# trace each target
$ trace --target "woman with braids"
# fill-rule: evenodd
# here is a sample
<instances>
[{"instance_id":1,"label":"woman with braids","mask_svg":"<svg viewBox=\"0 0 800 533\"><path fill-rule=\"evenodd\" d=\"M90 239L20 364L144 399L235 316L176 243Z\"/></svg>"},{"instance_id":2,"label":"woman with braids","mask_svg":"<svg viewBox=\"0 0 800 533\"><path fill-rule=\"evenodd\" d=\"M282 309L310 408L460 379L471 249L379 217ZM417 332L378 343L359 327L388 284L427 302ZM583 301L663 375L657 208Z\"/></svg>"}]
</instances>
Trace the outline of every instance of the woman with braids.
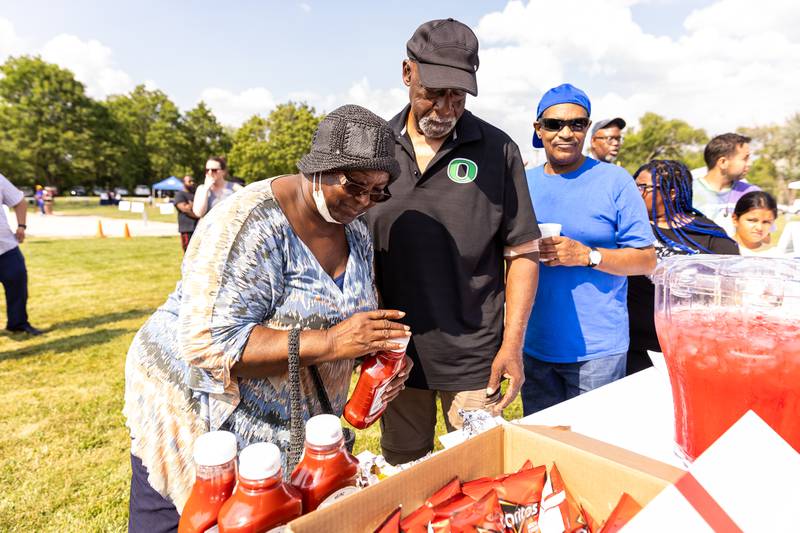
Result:
<instances>
[{"instance_id":1,"label":"woman with braids","mask_svg":"<svg viewBox=\"0 0 800 533\"><path fill-rule=\"evenodd\" d=\"M687 167L680 162L671 160L654 160L639 168L633 176L647 208L651 225L656 241L656 253L659 260L672 255L705 254L717 254L738 255L738 245L727 236L724 230L706 217L692 206L692 176ZM647 276L630 276L629 280L627 305L629 313L630 341L627 363L627 375L652 366L646 350L661 351L657 337L653 318L654 304L654 285Z\"/></svg>"}]
</instances>

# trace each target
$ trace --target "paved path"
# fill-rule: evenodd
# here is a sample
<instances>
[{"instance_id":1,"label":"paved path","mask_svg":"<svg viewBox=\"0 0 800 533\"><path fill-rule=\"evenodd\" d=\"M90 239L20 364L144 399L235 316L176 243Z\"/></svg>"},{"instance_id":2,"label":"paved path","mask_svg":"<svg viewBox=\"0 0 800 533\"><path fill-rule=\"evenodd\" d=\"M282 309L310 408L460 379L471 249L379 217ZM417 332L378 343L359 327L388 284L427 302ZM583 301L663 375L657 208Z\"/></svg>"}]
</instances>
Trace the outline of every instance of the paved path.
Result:
<instances>
[{"instance_id":1,"label":"paved path","mask_svg":"<svg viewBox=\"0 0 800 533\"><path fill-rule=\"evenodd\" d=\"M107 237L124 237L124 225L127 223L132 237L145 236L178 236L177 223L170 223L149 221L117 219L97 216L45 215L28 213L26 236L33 237L49 237L78 238L95 237L98 230L98 223L102 224L103 233ZM16 217L12 214L8 217L12 231L16 230Z\"/></svg>"}]
</instances>

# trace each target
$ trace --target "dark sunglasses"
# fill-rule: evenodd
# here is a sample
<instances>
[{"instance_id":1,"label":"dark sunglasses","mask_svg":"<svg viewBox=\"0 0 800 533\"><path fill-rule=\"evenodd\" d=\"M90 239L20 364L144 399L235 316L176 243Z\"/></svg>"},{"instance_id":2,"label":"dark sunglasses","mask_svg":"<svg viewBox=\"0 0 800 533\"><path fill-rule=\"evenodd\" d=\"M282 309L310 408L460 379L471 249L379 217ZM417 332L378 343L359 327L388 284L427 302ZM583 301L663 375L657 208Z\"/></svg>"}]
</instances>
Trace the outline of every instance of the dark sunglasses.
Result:
<instances>
[{"instance_id":1,"label":"dark sunglasses","mask_svg":"<svg viewBox=\"0 0 800 533\"><path fill-rule=\"evenodd\" d=\"M224 169L218 168L206 168L205 171L208 172L217 172L222 170Z\"/></svg>"},{"instance_id":2,"label":"dark sunglasses","mask_svg":"<svg viewBox=\"0 0 800 533\"><path fill-rule=\"evenodd\" d=\"M539 123L544 130L552 132L560 132L565 126L569 127L572 132L581 132L585 131L589 124L590 120L588 117L578 117L580 118L570 119L542 118L539 119Z\"/></svg>"},{"instance_id":3,"label":"dark sunglasses","mask_svg":"<svg viewBox=\"0 0 800 533\"><path fill-rule=\"evenodd\" d=\"M342 172L342 177L344 181L342 185L347 193L354 197L360 197L368 194L371 202L378 203L384 202L391 198L391 195L387 187L382 190L371 190L363 185L353 180L348 176Z\"/></svg>"}]
</instances>

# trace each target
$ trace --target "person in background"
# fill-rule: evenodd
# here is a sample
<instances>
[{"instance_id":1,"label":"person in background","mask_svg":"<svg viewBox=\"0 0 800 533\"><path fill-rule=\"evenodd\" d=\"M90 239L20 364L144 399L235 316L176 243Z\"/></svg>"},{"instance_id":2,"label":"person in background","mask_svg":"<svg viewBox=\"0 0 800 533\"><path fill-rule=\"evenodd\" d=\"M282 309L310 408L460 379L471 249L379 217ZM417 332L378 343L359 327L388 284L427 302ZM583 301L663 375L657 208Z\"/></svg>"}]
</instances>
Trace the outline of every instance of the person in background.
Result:
<instances>
[{"instance_id":1,"label":"person in background","mask_svg":"<svg viewBox=\"0 0 800 533\"><path fill-rule=\"evenodd\" d=\"M619 117L608 119L602 119L596 122L592 128L591 133L589 156L599 161L611 163L618 157L623 140L622 131L626 126L625 120Z\"/></svg>"},{"instance_id":2,"label":"person in background","mask_svg":"<svg viewBox=\"0 0 800 533\"><path fill-rule=\"evenodd\" d=\"M43 189L42 197L44 205L44 213L50 215L48 214L53 214L54 203L55 189L45 186Z\"/></svg>"},{"instance_id":3,"label":"person in background","mask_svg":"<svg viewBox=\"0 0 800 533\"><path fill-rule=\"evenodd\" d=\"M478 39L469 27L453 18L422 23L407 42L407 57L402 64L402 81L408 89L409 104L389 122L396 138L395 153L402 173L392 187L395 200L375 207L367 216L375 245L377 287L386 306L407 311L406 321L415 333L407 350L415 363L407 386L381 417L381 450L391 465L414 460L433 450L439 400L448 432L463 426L459 411L484 409L498 414L516 397L523 380L521 340L536 290L538 266L535 244L540 235L525 182L524 168L519 149L506 133L466 111L467 94L477 96ZM505 392L501 395L500 382L503 377L511 378Z\"/></svg>"},{"instance_id":4,"label":"person in background","mask_svg":"<svg viewBox=\"0 0 800 533\"><path fill-rule=\"evenodd\" d=\"M43 193L44 195L43 187L40 185L35 185L35 192L34 196L36 204L39 209L41 214L45 216L45 211Z\"/></svg>"},{"instance_id":5,"label":"person in background","mask_svg":"<svg viewBox=\"0 0 800 533\"><path fill-rule=\"evenodd\" d=\"M750 149L750 138L736 133L726 133L713 138L706 146L704 152L704 159L708 170L705 176L696 177L693 182L693 206L708 218L721 227L732 237L734 232L731 216L736 203L745 193L761 189L743 180L749 169Z\"/></svg>"},{"instance_id":6,"label":"person in background","mask_svg":"<svg viewBox=\"0 0 800 533\"><path fill-rule=\"evenodd\" d=\"M194 231L199 217L193 211L193 200L196 188L194 178L189 175L183 176L183 190L176 191L173 201L178 212L178 230L180 234L182 248L185 253L192 235Z\"/></svg>"},{"instance_id":7,"label":"person in background","mask_svg":"<svg viewBox=\"0 0 800 533\"><path fill-rule=\"evenodd\" d=\"M523 411L527 415L619 379L625 375L628 346L627 276L650 274L656 264L654 242L645 207L630 175L624 168L585 157L581 152L590 124L591 103L583 91L568 83L546 91L538 105L532 146L545 149L546 163L527 172L528 184L534 208L541 222L562 224L562 236L543 238L539 244L541 265L539 289L526 331L524 351L525 379L522 391Z\"/></svg>"},{"instance_id":8,"label":"person in background","mask_svg":"<svg viewBox=\"0 0 800 533\"><path fill-rule=\"evenodd\" d=\"M14 210L17 221L17 227L15 232L11 231L7 217L0 212L0 282L4 286L7 316L6 330L13 333L22 332L31 335L41 335L42 331L34 327L29 323L27 314L28 284L27 271L23 255L18 245L24 241L27 227L26 223L27 205L23 192L18 189L4 176L0 173L0 202Z\"/></svg>"},{"instance_id":9,"label":"person in background","mask_svg":"<svg viewBox=\"0 0 800 533\"><path fill-rule=\"evenodd\" d=\"M722 229L692 206L692 174L682 162L670 160L654 160L638 168L634 175L635 182L647 209L654 237L657 260L674 255L705 254L717 254L738 255L738 246ZM661 352L654 322L654 285L648 276L638 275L628 277L628 296L627 301L630 335L626 374L632 374L653 365L646 350Z\"/></svg>"},{"instance_id":10,"label":"person in background","mask_svg":"<svg viewBox=\"0 0 800 533\"><path fill-rule=\"evenodd\" d=\"M732 220L735 231L734 237L739 247L740 255L769 255L772 251L768 243L778 214L777 203L774 197L765 191L753 191L745 194L737 201L733 213Z\"/></svg>"},{"instance_id":11,"label":"person in background","mask_svg":"<svg viewBox=\"0 0 800 533\"><path fill-rule=\"evenodd\" d=\"M239 184L227 180L227 166L226 159L221 156L215 156L208 159L205 166L205 178L204 183L198 186L194 196L192 209L197 218L201 218L216 205L243 187Z\"/></svg>"}]
</instances>

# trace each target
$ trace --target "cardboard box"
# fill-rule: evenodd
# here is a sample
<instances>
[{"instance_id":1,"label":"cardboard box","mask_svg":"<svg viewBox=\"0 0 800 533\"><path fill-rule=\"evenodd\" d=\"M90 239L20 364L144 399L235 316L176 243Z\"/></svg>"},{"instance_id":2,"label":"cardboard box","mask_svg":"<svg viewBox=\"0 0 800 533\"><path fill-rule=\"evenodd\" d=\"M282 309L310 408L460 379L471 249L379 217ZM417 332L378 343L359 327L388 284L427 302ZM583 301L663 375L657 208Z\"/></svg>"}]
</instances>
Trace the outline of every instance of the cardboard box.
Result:
<instances>
[{"instance_id":1,"label":"cardboard box","mask_svg":"<svg viewBox=\"0 0 800 533\"><path fill-rule=\"evenodd\" d=\"M403 506L404 516L422 504L425 499L457 475L463 481L515 471L529 458L535 465L556 463L570 491L596 520L603 521L610 513L623 492L628 492L640 505L645 505L667 486L678 480L685 472L679 469L567 430L532 426L505 425L488 431L452 448L439 453L427 460L335 504L302 517L288 524L289 530L296 533L345 532L371 532L399 505Z\"/></svg>"}]
</instances>

